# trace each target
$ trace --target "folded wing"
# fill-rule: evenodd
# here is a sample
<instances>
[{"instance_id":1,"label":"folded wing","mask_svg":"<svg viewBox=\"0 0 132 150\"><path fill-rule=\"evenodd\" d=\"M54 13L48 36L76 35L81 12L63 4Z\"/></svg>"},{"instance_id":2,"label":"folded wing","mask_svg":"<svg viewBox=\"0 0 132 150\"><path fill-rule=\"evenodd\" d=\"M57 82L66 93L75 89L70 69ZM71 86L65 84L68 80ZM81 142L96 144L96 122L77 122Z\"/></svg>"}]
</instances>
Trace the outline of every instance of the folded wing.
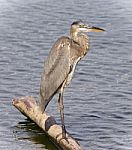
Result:
<instances>
[{"instance_id":1,"label":"folded wing","mask_svg":"<svg viewBox=\"0 0 132 150\"><path fill-rule=\"evenodd\" d=\"M40 91L41 100L44 104L45 101L51 100L50 99L57 91L63 82L64 82L68 75L70 71L70 39L67 37L63 37L59 39L58 39L54 45L53 46L46 61L45 60L44 70L41 78Z\"/></svg>"}]
</instances>

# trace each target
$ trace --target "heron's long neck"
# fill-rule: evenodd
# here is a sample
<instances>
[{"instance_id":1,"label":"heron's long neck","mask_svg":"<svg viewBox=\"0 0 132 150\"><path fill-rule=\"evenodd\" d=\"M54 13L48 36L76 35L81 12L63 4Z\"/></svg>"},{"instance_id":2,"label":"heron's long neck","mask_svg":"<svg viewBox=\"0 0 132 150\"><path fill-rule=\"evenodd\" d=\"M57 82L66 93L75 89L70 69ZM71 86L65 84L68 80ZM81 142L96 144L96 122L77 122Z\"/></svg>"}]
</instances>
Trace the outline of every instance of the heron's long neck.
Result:
<instances>
[{"instance_id":1,"label":"heron's long neck","mask_svg":"<svg viewBox=\"0 0 132 150\"><path fill-rule=\"evenodd\" d=\"M79 34L78 32L71 32L71 36L72 40L79 44L82 48L86 49L90 46L88 46L89 42L88 36L85 34L81 34L83 33Z\"/></svg>"},{"instance_id":2,"label":"heron's long neck","mask_svg":"<svg viewBox=\"0 0 132 150\"><path fill-rule=\"evenodd\" d=\"M70 33L71 39L72 39L76 42L78 43L79 42L78 33L79 32L72 32Z\"/></svg>"},{"instance_id":3,"label":"heron's long neck","mask_svg":"<svg viewBox=\"0 0 132 150\"><path fill-rule=\"evenodd\" d=\"M78 32L71 32L71 37L77 44L78 42L78 45L83 49L81 50L87 51L89 47L89 40L87 36L87 35L81 33L80 35Z\"/></svg>"}]
</instances>

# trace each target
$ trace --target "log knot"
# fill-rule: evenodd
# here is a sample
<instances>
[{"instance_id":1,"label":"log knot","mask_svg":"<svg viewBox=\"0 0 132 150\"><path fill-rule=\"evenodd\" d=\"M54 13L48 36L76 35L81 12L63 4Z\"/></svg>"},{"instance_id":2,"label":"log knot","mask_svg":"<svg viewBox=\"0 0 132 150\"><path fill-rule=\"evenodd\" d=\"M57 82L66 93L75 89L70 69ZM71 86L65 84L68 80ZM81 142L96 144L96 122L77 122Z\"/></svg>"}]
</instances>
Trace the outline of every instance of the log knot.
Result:
<instances>
[{"instance_id":1,"label":"log knot","mask_svg":"<svg viewBox=\"0 0 132 150\"><path fill-rule=\"evenodd\" d=\"M45 122L45 129L47 133L48 131L52 125L53 125L57 124L53 116L50 116L50 118L49 116Z\"/></svg>"}]
</instances>

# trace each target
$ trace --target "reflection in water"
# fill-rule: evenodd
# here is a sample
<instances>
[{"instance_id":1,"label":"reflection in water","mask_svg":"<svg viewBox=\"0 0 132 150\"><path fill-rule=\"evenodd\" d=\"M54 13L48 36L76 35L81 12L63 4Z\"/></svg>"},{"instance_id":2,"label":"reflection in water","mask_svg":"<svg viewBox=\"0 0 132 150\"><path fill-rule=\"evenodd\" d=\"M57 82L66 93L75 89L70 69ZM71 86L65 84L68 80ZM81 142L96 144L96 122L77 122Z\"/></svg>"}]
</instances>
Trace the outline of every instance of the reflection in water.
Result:
<instances>
[{"instance_id":1,"label":"reflection in water","mask_svg":"<svg viewBox=\"0 0 132 150\"><path fill-rule=\"evenodd\" d=\"M17 126L13 127L13 132L16 140L28 140L35 144L36 146L36 150L41 150L45 148L45 149L52 150L60 150L60 148L56 145L53 144L51 140L50 142L51 138L50 140L44 133L43 130L42 130L34 123L30 120L28 119L24 120L26 121L20 122L19 122Z\"/></svg>"}]
</instances>

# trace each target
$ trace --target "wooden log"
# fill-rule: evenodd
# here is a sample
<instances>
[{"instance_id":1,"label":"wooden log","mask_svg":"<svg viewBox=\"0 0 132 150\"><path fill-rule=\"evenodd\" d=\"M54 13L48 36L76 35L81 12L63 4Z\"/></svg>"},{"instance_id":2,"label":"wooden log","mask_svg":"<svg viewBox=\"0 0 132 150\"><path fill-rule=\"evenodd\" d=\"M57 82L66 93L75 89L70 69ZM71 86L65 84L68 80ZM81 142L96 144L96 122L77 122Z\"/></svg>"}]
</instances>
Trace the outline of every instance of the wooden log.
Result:
<instances>
[{"instance_id":1,"label":"wooden log","mask_svg":"<svg viewBox=\"0 0 132 150\"><path fill-rule=\"evenodd\" d=\"M68 134L65 136L67 136L67 140L63 139L62 138L62 127L56 123L55 119L51 116L47 115L45 111L43 114L40 110L40 108L37 104L34 98L30 96L25 96L27 97L24 97L13 99L12 104L24 115L29 118L36 123L39 127L43 129L43 130L52 140L55 144L59 145L59 147L63 150L82 150L82 149L77 141L72 137ZM68 140L68 142L66 141Z\"/></svg>"}]
</instances>

